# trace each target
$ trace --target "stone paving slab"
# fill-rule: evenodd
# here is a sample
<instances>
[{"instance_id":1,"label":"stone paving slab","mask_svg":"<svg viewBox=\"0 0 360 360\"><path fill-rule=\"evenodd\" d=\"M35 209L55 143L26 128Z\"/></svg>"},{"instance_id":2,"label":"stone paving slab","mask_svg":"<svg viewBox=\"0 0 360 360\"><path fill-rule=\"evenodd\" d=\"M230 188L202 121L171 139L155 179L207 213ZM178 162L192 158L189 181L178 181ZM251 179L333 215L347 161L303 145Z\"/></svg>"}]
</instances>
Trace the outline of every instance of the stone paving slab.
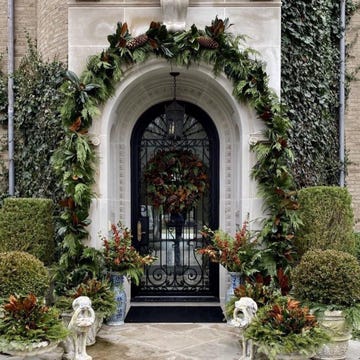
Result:
<instances>
[{"instance_id":1,"label":"stone paving slab","mask_svg":"<svg viewBox=\"0 0 360 360\"><path fill-rule=\"evenodd\" d=\"M95 360L239 360L241 353L238 330L223 324L197 324L127 324L120 326L110 326L104 325L98 335L96 344L87 348L87 352ZM14 357L0 354L0 360L60 360L62 356L62 349L58 348L53 353L31 358ZM360 360L360 342L351 340L346 360Z\"/></svg>"}]
</instances>

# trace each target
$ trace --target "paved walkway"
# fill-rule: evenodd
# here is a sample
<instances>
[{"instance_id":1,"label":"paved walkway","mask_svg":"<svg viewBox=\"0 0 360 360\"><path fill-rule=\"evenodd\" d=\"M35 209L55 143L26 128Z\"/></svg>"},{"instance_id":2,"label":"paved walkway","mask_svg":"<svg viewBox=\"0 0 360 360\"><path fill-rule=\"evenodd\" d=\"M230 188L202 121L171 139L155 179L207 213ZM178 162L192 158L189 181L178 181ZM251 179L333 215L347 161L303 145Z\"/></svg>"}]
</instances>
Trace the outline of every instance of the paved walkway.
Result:
<instances>
[{"instance_id":1,"label":"paved walkway","mask_svg":"<svg viewBox=\"0 0 360 360\"><path fill-rule=\"evenodd\" d=\"M225 324L188 324L184 323L176 324L167 324L126 324L122 326L113 327L104 325L99 333L97 343L88 349L88 354L92 356L94 360L213 360L239 360L241 353L238 330L231 327ZM351 340L346 360L356 360L360 359L360 342Z\"/></svg>"},{"instance_id":2,"label":"paved walkway","mask_svg":"<svg viewBox=\"0 0 360 360\"><path fill-rule=\"evenodd\" d=\"M153 324L126 324L122 326L110 326L104 325L100 331L95 345L88 347L87 352L95 360L213 360L239 360L241 352L237 330L225 324L189 324L185 323L175 324ZM360 342L351 341L346 360L360 360ZM60 348L55 354L30 359L33 360L59 360L61 356ZM11 357L0 354L0 360L24 360L20 357Z\"/></svg>"}]
</instances>

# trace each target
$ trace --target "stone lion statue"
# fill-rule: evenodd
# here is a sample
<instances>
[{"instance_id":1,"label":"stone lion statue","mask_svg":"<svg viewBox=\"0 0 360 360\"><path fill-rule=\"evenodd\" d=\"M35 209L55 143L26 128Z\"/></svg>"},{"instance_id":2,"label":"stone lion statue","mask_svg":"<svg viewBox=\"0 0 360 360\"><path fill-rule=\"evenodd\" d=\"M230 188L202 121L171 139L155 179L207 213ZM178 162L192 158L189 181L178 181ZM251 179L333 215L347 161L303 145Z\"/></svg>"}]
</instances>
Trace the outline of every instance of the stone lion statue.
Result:
<instances>
[{"instance_id":1,"label":"stone lion statue","mask_svg":"<svg viewBox=\"0 0 360 360\"><path fill-rule=\"evenodd\" d=\"M95 313L91 306L92 305L91 301L88 297L84 296L80 296L73 301L72 305L74 312L69 324L68 329L70 330L70 334L67 339L64 343L64 358L70 360L90 360L93 358L86 354L86 347L87 335L91 327L95 321Z\"/></svg>"},{"instance_id":2,"label":"stone lion statue","mask_svg":"<svg viewBox=\"0 0 360 360\"><path fill-rule=\"evenodd\" d=\"M240 360L250 360L254 358L254 354L252 341L245 339L244 335L244 331L251 322L255 315L258 309L257 303L251 298L247 297L243 297L235 303L235 308L233 314L233 320L231 321L231 325L237 327L241 329L241 334L242 348L243 352Z\"/></svg>"}]
</instances>

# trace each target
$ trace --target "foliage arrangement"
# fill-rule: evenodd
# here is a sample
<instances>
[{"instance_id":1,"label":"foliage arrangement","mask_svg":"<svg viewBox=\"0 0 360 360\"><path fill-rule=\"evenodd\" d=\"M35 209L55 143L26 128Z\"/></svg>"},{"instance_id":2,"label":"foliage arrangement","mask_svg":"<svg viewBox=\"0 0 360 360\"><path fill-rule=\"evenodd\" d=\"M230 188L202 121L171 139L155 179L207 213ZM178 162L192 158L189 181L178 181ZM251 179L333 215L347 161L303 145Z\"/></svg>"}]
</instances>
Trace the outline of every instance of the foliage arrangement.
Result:
<instances>
[{"instance_id":1,"label":"foliage arrangement","mask_svg":"<svg viewBox=\"0 0 360 360\"><path fill-rule=\"evenodd\" d=\"M43 263L34 256L25 252L15 251L10 252L0 253L0 298L6 298L12 294L25 294L32 293L37 296L44 297L46 292L50 285L50 279L49 274Z\"/></svg>"},{"instance_id":2,"label":"foliage arrangement","mask_svg":"<svg viewBox=\"0 0 360 360\"><path fill-rule=\"evenodd\" d=\"M134 281L136 285L139 285L140 279L144 272L144 266L152 263L155 259L153 256L149 255L142 256L131 244L131 233L128 228L121 224L118 225L112 224L111 229L112 235L109 237L102 236L103 246L103 251L106 267L109 271L118 272L129 277Z\"/></svg>"},{"instance_id":3,"label":"foliage arrangement","mask_svg":"<svg viewBox=\"0 0 360 360\"><path fill-rule=\"evenodd\" d=\"M249 297L253 299L257 304L259 308L264 306L271 302L276 295L279 295L278 290L273 288L270 284L271 278L270 276L264 277L259 273L252 278L246 278L243 284L241 284L234 289L234 295L225 305L226 318L231 318L233 314L235 307L235 302L239 300L243 297Z\"/></svg>"},{"instance_id":4,"label":"foliage arrangement","mask_svg":"<svg viewBox=\"0 0 360 360\"><path fill-rule=\"evenodd\" d=\"M86 296L90 298L94 310L106 318L113 314L115 312L116 306L115 295L111 289L110 284L107 280L99 280L93 278L79 285L75 288L70 290L64 295L56 299L56 307L64 311L72 311L72 303L77 297L82 296Z\"/></svg>"},{"instance_id":5,"label":"foliage arrangement","mask_svg":"<svg viewBox=\"0 0 360 360\"><path fill-rule=\"evenodd\" d=\"M11 350L31 350L37 344L44 342L57 342L66 338L68 332L59 318L59 315L56 309L45 306L41 302L34 294L29 294L25 296L12 295L7 302L2 305L3 317L0 318L0 351L5 352Z\"/></svg>"},{"instance_id":6,"label":"foliage arrangement","mask_svg":"<svg viewBox=\"0 0 360 360\"><path fill-rule=\"evenodd\" d=\"M334 186L318 186L316 187L310 187L301 189L298 194L298 200L300 205L299 214L302 224L296 232L295 242L299 256L303 255L306 251L312 248L319 249L333 249L348 252L354 254L355 249L353 229L353 225L354 217L351 202L351 197L347 188L342 188Z\"/></svg>"},{"instance_id":7,"label":"foliage arrangement","mask_svg":"<svg viewBox=\"0 0 360 360\"><path fill-rule=\"evenodd\" d=\"M73 262L68 262L68 257L63 257L61 262L54 266L54 275L52 278L52 282L54 285L55 294L58 296L65 295L70 290L76 287L89 279L100 279L102 276L104 261L102 252L95 248L86 246L81 243L76 243L77 247L69 248L69 256Z\"/></svg>"},{"instance_id":8,"label":"foliage arrangement","mask_svg":"<svg viewBox=\"0 0 360 360\"><path fill-rule=\"evenodd\" d=\"M147 185L147 196L150 202L155 208L159 208L165 213L182 213L195 206L201 197L208 188L208 177L207 170L203 163L190 150L182 150L174 149L169 151L165 150L158 151L155 155L147 164L143 175Z\"/></svg>"},{"instance_id":9,"label":"foliage arrangement","mask_svg":"<svg viewBox=\"0 0 360 360\"><path fill-rule=\"evenodd\" d=\"M310 314L309 309L300 305L300 302L290 297L280 297L275 299L272 303L260 308L256 316L245 331L245 338L253 340L258 347L258 351L265 353L271 360L277 359L278 354L296 354L310 355L314 353L318 348L329 340L329 338L324 329L319 326L314 315Z\"/></svg>"},{"instance_id":10,"label":"foliage arrangement","mask_svg":"<svg viewBox=\"0 0 360 360\"><path fill-rule=\"evenodd\" d=\"M55 244L55 233L53 215L53 202L49 199L27 198L6 198L0 211L0 252L13 251L17 250L21 251L25 251L32 254L48 265L54 260Z\"/></svg>"},{"instance_id":11,"label":"foliage arrangement","mask_svg":"<svg viewBox=\"0 0 360 360\"><path fill-rule=\"evenodd\" d=\"M203 228L202 233L204 237L210 243L204 248L197 249L198 254L208 257L210 261L218 263L225 267L230 272L236 272L240 273L245 277L250 276L259 271L257 267L261 258L262 253L256 240L251 238L251 234L247 229L247 222L244 222L242 228L238 230L233 237L222 230L213 231L207 227Z\"/></svg>"},{"instance_id":12,"label":"foliage arrangement","mask_svg":"<svg viewBox=\"0 0 360 360\"><path fill-rule=\"evenodd\" d=\"M314 249L305 253L300 262L294 269L292 273L292 280L294 296L300 299L314 304L319 303L328 306L340 309L353 306L360 302L360 266L356 258L350 254L335 250L322 250Z\"/></svg>"},{"instance_id":13,"label":"foliage arrangement","mask_svg":"<svg viewBox=\"0 0 360 360\"><path fill-rule=\"evenodd\" d=\"M316 185L334 185L338 184L340 166L344 165L339 163L338 125L339 61L340 63L339 42L341 35L340 20L340 2L329 0L304 1L283 0L282 4L281 61L281 97L283 102L289 108L287 113L293 125L290 131L289 145L293 152L296 160L291 167L298 188ZM347 0L346 4L348 17L354 9L353 1Z\"/></svg>"}]
</instances>

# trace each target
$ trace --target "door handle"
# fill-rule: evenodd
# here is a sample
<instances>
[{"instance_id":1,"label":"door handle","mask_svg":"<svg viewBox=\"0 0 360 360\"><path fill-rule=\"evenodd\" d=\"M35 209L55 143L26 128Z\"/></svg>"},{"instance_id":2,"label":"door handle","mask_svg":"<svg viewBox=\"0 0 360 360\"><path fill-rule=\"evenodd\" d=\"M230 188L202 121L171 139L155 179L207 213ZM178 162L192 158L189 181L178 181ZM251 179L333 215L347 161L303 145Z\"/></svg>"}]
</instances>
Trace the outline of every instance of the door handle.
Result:
<instances>
[{"instance_id":1,"label":"door handle","mask_svg":"<svg viewBox=\"0 0 360 360\"><path fill-rule=\"evenodd\" d=\"M142 239L142 234L145 234L142 231L142 224L140 220L137 223L137 239L140 243Z\"/></svg>"}]
</instances>

